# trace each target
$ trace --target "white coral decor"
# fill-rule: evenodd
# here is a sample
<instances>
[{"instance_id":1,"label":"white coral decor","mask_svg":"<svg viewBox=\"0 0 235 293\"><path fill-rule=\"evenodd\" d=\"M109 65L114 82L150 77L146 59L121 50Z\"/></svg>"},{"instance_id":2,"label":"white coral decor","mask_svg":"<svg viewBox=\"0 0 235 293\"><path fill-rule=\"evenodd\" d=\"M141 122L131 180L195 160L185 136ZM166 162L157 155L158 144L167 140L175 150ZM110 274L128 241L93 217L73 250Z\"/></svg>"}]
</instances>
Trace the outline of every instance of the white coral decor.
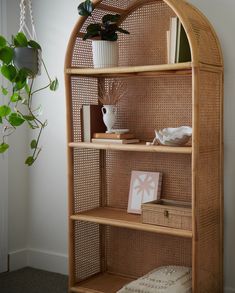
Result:
<instances>
[{"instance_id":1,"label":"white coral decor","mask_svg":"<svg viewBox=\"0 0 235 293\"><path fill-rule=\"evenodd\" d=\"M181 146L187 143L192 135L192 128L188 126L182 126L178 128L166 128L158 131L156 129L155 132L156 137L154 143L157 141L159 144L171 146Z\"/></svg>"}]
</instances>

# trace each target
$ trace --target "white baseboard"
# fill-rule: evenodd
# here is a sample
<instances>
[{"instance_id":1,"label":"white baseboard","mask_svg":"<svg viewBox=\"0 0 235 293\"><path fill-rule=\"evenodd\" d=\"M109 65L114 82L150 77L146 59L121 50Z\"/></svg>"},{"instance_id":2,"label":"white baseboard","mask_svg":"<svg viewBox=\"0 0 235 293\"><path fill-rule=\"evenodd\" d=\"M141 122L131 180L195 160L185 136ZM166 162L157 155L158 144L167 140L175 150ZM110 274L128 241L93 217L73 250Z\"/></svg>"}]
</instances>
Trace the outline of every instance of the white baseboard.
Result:
<instances>
[{"instance_id":1,"label":"white baseboard","mask_svg":"<svg viewBox=\"0 0 235 293\"><path fill-rule=\"evenodd\" d=\"M225 288L224 293L235 293L235 289L231 288Z\"/></svg>"},{"instance_id":2,"label":"white baseboard","mask_svg":"<svg viewBox=\"0 0 235 293\"><path fill-rule=\"evenodd\" d=\"M38 250L36 249L29 249L28 252L28 266L31 267L44 270L58 273L67 275L68 273L68 256L64 254L60 254L52 252Z\"/></svg>"},{"instance_id":3,"label":"white baseboard","mask_svg":"<svg viewBox=\"0 0 235 293\"><path fill-rule=\"evenodd\" d=\"M9 270L12 271L20 269L25 267L28 266L28 250L26 249L20 249L22 250L13 251L9 253Z\"/></svg>"},{"instance_id":4,"label":"white baseboard","mask_svg":"<svg viewBox=\"0 0 235 293\"><path fill-rule=\"evenodd\" d=\"M68 259L67 255L63 254L60 254L52 252L44 251L33 249L20 249L22 250L13 251L9 253L9 270L12 271L20 269L26 267L31 267L44 270L58 273L67 275L68 273Z\"/></svg>"},{"instance_id":5,"label":"white baseboard","mask_svg":"<svg viewBox=\"0 0 235 293\"><path fill-rule=\"evenodd\" d=\"M58 273L68 275L68 255L62 254L34 249L23 249L15 251L9 253L10 258L9 259L9 264L10 272L21 268L28 267L26 266L44 270ZM223 293L235 293L235 288L225 288Z\"/></svg>"}]
</instances>

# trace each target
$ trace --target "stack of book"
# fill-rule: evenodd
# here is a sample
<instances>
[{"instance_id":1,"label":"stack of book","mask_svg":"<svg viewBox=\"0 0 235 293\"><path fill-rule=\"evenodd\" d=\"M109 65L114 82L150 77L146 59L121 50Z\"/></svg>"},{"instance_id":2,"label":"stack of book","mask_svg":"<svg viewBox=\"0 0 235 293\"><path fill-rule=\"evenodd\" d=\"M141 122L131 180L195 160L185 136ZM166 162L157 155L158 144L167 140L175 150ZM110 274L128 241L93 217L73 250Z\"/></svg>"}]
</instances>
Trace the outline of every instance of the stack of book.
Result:
<instances>
[{"instance_id":1,"label":"stack of book","mask_svg":"<svg viewBox=\"0 0 235 293\"><path fill-rule=\"evenodd\" d=\"M170 20L170 29L167 33L167 55L168 63L171 64L183 62L187 62L191 61L191 52L189 42L185 31L183 26L178 17L172 17Z\"/></svg>"},{"instance_id":2,"label":"stack of book","mask_svg":"<svg viewBox=\"0 0 235 293\"><path fill-rule=\"evenodd\" d=\"M134 134L130 133L94 133L93 135L92 142L95 143L101 143L120 144L132 144L139 143L140 141L140 140L135 138Z\"/></svg>"}]
</instances>

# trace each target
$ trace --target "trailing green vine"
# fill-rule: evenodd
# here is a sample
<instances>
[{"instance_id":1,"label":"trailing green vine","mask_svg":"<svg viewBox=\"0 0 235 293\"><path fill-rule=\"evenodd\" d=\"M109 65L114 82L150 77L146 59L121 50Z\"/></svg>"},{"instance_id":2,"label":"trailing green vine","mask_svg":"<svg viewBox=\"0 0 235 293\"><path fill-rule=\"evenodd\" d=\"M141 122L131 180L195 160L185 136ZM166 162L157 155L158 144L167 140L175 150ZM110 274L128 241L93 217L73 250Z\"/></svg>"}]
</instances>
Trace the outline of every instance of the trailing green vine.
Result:
<instances>
[{"instance_id":1,"label":"trailing green vine","mask_svg":"<svg viewBox=\"0 0 235 293\"><path fill-rule=\"evenodd\" d=\"M40 51L41 47L38 43L32 40L27 40L26 36L21 32L12 37L12 43L10 43L2 36L0 36L0 72L4 78L8 81L9 86L1 86L1 95L4 96L5 103L0 104L0 127L2 124L2 132L0 144L0 153L6 152L10 147L7 141L7 137L13 134L21 125L25 124L36 133L35 138L30 142L31 154L26 158L25 162L29 167L35 162L42 149L39 144L42 132L47 125L47 120L43 121L40 117L40 107L34 109L32 103L35 94L41 91L48 89L54 92L58 87L58 79L52 80L49 74L45 64L42 59L42 66L46 73L49 82L44 86L40 88L35 88L35 84L36 74L31 71L27 68L18 68L14 63L14 48L30 48L34 50Z\"/></svg>"}]
</instances>

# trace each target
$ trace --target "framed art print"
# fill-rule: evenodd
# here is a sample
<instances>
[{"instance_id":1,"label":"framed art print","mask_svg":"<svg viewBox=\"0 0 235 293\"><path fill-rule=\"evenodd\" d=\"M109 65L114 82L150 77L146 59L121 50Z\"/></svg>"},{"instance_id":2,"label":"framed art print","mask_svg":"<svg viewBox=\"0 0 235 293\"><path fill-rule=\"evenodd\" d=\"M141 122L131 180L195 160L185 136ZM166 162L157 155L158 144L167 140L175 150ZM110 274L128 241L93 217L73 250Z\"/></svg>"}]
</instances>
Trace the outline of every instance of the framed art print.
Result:
<instances>
[{"instance_id":1,"label":"framed art print","mask_svg":"<svg viewBox=\"0 0 235 293\"><path fill-rule=\"evenodd\" d=\"M128 209L128 213L142 214L141 213L141 204L159 199L160 199L161 188L162 178L162 173L158 172L133 171L132 170L131 177L131 178L129 194Z\"/></svg>"}]
</instances>

